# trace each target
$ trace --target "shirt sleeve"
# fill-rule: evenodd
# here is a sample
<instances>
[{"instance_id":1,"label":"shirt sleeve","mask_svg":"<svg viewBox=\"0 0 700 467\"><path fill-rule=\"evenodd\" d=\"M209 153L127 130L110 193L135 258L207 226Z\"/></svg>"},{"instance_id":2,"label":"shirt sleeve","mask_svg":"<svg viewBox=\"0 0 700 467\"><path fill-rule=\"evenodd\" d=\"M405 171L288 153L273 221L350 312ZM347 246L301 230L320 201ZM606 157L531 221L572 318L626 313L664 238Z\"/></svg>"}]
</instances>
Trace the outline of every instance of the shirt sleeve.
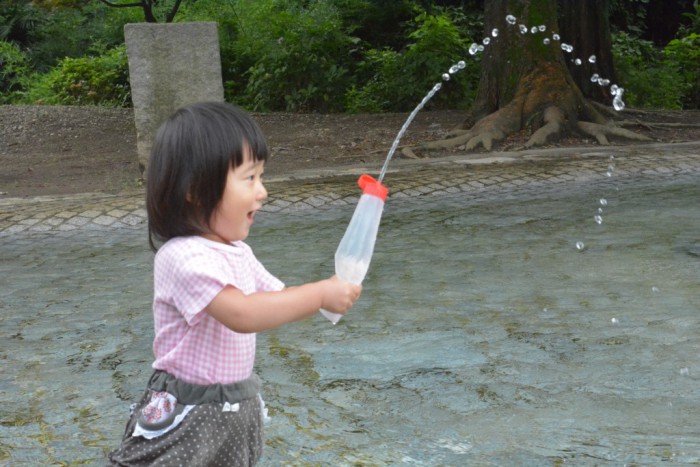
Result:
<instances>
[{"instance_id":1,"label":"shirt sleeve","mask_svg":"<svg viewBox=\"0 0 700 467\"><path fill-rule=\"evenodd\" d=\"M210 248L193 241L182 241L173 243L165 254L161 256L156 267L157 271L156 278L161 277L168 290L161 298L178 310L189 325L195 325L202 319L203 311L226 286L232 286L247 294L258 292L277 291L284 289L284 283L269 272L257 259L248 245L243 242L236 242L232 249Z\"/></svg>"}]
</instances>

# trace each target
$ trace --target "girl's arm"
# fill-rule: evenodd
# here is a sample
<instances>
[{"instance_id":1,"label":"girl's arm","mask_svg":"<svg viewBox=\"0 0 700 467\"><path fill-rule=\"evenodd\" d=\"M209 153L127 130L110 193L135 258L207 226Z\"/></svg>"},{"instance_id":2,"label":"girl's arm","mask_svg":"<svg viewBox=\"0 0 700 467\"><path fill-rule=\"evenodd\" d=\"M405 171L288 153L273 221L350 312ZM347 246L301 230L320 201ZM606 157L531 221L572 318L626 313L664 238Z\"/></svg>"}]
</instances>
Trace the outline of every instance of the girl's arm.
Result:
<instances>
[{"instance_id":1,"label":"girl's arm","mask_svg":"<svg viewBox=\"0 0 700 467\"><path fill-rule=\"evenodd\" d=\"M334 276L328 279L274 292L260 292L246 295L238 289L230 286L225 287L211 302L205 309L211 316L233 331L241 333L249 333L263 331L312 316L322 308L336 313L345 314L359 297L363 287L342 280Z\"/></svg>"}]
</instances>

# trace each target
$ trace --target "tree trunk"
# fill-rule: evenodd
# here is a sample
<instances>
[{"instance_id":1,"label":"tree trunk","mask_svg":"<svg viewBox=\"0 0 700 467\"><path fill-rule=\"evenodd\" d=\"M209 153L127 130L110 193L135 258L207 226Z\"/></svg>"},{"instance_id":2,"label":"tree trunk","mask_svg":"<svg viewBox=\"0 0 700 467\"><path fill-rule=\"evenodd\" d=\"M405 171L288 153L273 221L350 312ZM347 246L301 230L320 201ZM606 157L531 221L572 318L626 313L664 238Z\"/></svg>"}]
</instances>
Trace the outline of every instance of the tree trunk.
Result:
<instances>
[{"instance_id":1,"label":"tree trunk","mask_svg":"<svg viewBox=\"0 0 700 467\"><path fill-rule=\"evenodd\" d=\"M572 131L577 131L593 136L602 144L607 143L606 135L640 139L638 135L626 130L608 128L605 118L584 96L570 73L565 60L573 60L577 56L566 37L560 35L557 19L557 0L489 0L485 5L485 36L491 40L485 47L477 96L461 131L450 139L423 144L420 148L427 149L464 146L467 151L482 145L485 150L491 150L493 143L519 131L527 131L530 137L524 147L542 145ZM578 24L574 30L597 38L602 35L597 30L587 30ZM605 44L583 36L577 40L579 44L595 44L599 48ZM593 2L583 2L588 8L584 17L598 17L601 11L590 11ZM599 29L604 26L604 22L586 23ZM596 8L602 8L606 0L595 0ZM596 53L605 56L595 48Z\"/></svg>"},{"instance_id":2,"label":"tree trunk","mask_svg":"<svg viewBox=\"0 0 700 467\"><path fill-rule=\"evenodd\" d=\"M612 52L612 42L609 24L609 0L559 0L560 11L559 22L562 37L574 47L572 56L565 62L575 82L586 98L608 105L612 103L609 87L592 81L591 77L596 73L603 79L607 79L610 83L616 83ZM595 62L591 63L591 57L595 57ZM578 57L580 64L575 61Z\"/></svg>"}]
</instances>

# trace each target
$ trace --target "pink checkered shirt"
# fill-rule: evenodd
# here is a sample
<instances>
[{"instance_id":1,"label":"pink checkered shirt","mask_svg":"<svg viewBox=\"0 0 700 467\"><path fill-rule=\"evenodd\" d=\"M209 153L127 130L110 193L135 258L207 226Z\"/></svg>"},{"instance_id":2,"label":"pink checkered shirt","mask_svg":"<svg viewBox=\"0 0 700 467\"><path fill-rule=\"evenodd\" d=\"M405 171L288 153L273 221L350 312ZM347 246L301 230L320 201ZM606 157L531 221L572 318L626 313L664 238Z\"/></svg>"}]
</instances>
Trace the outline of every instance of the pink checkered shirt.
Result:
<instances>
[{"instance_id":1,"label":"pink checkered shirt","mask_svg":"<svg viewBox=\"0 0 700 467\"><path fill-rule=\"evenodd\" d=\"M155 337L153 347L155 358L152 368L163 370L180 379L195 384L233 383L251 377L255 357L256 333L237 333L228 329L203 310L225 286L230 285L237 288L246 294L262 291L274 291L283 289L285 284L269 273L255 257L250 247L242 241L228 245L193 236L173 238L160 247L155 257L154 270L154 297L153 308L155 327Z\"/></svg>"}]
</instances>

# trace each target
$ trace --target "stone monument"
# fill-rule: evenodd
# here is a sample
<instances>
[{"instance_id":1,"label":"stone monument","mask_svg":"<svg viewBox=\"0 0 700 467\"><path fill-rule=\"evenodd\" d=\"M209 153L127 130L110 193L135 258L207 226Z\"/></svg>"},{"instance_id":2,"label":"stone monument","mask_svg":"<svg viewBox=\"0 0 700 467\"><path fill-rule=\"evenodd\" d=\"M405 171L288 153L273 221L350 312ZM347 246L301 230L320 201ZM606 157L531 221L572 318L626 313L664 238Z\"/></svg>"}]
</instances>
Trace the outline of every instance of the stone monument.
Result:
<instances>
[{"instance_id":1,"label":"stone monument","mask_svg":"<svg viewBox=\"0 0 700 467\"><path fill-rule=\"evenodd\" d=\"M143 23L125 24L124 31L129 68L131 91L137 137L137 149L140 168L145 179L152 142L159 125L179 107L202 101L224 101L224 96L217 26L216 22L193 22L189 23Z\"/></svg>"}]
</instances>

